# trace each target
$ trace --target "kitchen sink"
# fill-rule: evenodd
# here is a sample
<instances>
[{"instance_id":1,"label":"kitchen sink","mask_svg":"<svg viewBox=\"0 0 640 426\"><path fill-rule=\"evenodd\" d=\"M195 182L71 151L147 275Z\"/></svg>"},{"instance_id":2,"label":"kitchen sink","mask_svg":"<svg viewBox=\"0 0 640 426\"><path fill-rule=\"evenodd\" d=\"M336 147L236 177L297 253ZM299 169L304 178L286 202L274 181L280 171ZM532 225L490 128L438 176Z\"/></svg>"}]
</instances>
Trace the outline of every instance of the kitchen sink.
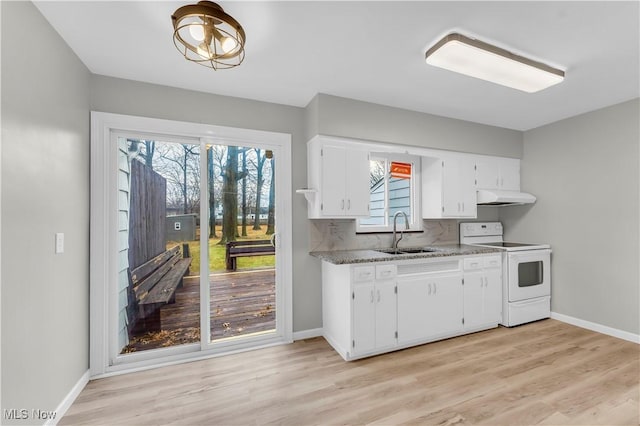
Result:
<instances>
[{"instance_id":1,"label":"kitchen sink","mask_svg":"<svg viewBox=\"0 0 640 426\"><path fill-rule=\"evenodd\" d=\"M376 249L376 251L387 254L399 255L404 254L414 254L425 253L436 252L436 249L428 248L399 248L397 249Z\"/></svg>"}]
</instances>

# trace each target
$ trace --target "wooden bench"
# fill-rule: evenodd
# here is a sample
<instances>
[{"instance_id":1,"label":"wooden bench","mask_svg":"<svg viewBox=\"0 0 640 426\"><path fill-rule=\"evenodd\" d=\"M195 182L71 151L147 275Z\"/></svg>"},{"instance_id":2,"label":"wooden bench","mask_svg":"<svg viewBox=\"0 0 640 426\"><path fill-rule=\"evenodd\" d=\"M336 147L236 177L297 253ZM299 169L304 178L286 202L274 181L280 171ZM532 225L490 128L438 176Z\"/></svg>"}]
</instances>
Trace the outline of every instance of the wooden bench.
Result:
<instances>
[{"instance_id":1,"label":"wooden bench","mask_svg":"<svg viewBox=\"0 0 640 426\"><path fill-rule=\"evenodd\" d=\"M177 245L171 249L153 258L131 271L131 281L137 307L137 317L135 327L145 331L157 331L161 330L160 315L160 309L163 305L175 302L175 293L177 288L182 286L183 278L188 272L192 258L182 258Z\"/></svg>"},{"instance_id":2,"label":"wooden bench","mask_svg":"<svg viewBox=\"0 0 640 426\"><path fill-rule=\"evenodd\" d=\"M237 268L237 264L236 259L239 257L262 256L275 254L275 249L271 244L270 240L248 240L246 241L232 241L226 243L226 269L229 271L235 271Z\"/></svg>"}]
</instances>

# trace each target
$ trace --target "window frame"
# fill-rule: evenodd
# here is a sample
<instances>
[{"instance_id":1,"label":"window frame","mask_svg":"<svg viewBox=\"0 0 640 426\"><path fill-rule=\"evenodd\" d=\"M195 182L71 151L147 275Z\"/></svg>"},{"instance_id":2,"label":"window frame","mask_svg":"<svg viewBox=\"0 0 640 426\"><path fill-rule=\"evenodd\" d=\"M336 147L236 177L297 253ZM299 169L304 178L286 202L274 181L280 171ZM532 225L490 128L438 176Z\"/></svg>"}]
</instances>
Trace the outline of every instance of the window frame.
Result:
<instances>
[{"instance_id":1,"label":"window frame","mask_svg":"<svg viewBox=\"0 0 640 426\"><path fill-rule=\"evenodd\" d=\"M366 218L360 218L356 219L356 233L360 234L371 233L389 233L393 232L393 223L389 219L389 183L390 177L388 172L391 161L396 161L410 163L412 164L412 170L410 190L411 198L411 217L408 231L402 228L406 232L423 232L421 209L421 157L416 155L402 154L387 152L372 152L369 157L369 161L385 161L385 170L386 170L384 187L385 191L384 201L385 221L385 225L369 225L361 224L361 220Z\"/></svg>"}]
</instances>

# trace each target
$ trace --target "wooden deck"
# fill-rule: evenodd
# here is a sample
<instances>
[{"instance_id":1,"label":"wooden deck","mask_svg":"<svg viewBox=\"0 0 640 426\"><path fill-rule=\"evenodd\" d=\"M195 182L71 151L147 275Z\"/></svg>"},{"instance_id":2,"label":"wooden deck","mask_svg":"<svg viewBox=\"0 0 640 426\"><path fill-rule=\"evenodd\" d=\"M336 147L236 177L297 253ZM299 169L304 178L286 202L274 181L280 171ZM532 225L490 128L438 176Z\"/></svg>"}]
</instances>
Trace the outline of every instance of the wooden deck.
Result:
<instances>
[{"instance_id":1,"label":"wooden deck","mask_svg":"<svg viewBox=\"0 0 640 426\"><path fill-rule=\"evenodd\" d=\"M275 269L259 269L246 271L210 274L211 290L211 331L213 340L275 329ZM122 353L133 352L188 343L200 342L200 294L199 277L185 277L183 287L177 290L175 304L166 305L160 309L162 331L155 333L138 333Z\"/></svg>"}]
</instances>

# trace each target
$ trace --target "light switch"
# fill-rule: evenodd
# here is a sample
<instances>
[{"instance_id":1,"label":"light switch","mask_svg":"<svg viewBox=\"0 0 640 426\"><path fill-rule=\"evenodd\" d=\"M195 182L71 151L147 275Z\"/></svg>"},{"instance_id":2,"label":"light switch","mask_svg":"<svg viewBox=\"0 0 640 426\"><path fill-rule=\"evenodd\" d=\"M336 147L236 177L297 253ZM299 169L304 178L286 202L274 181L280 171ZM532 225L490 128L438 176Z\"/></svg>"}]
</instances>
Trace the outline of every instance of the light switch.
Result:
<instances>
[{"instance_id":1,"label":"light switch","mask_svg":"<svg viewBox=\"0 0 640 426\"><path fill-rule=\"evenodd\" d=\"M64 253L64 233L56 233L55 236L55 253L58 254Z\"/></svg>"}]
</instances>

